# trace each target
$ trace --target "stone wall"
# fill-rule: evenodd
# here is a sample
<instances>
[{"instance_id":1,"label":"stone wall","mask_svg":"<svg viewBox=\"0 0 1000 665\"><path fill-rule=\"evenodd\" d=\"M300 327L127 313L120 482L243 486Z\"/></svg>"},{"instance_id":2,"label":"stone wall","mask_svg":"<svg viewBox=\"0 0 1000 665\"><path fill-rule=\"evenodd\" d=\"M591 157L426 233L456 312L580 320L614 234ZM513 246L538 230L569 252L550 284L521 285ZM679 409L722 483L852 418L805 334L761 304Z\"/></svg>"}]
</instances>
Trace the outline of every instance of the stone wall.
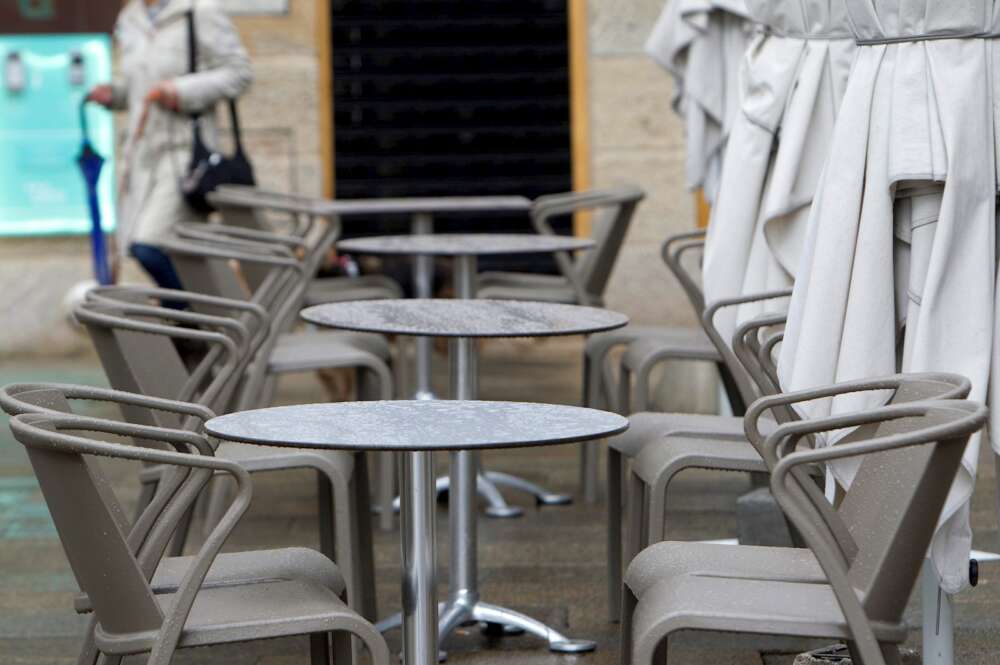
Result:
<instances>
[{"instance_id":1,"label":"stone wall","mask_svg":"<svg viewBox=\"0 0 1000 665\"><path fill-rule=\"evenodd\" d=\"M595 186L631 181L644 187L648 196L631 231L610 286L608 304L641 322L695 324L689 307L659 259L659 245L668 234L692 228L694 217L692 198L682 187L683 143L680 122L668 107L671 91L669 77L642 53L642 44L662 5L662 0L590 0L590 83L593 178ZM262 185L309 194L322 192L322 164L319 135L319 65L316 41L318 0L290 0L287 13L274 15L241 15L234 17L255 64L256 84L240 105L247 140ZM0 355L37 353L67 354L87 349L87 341L67 324L62 302L73 285L90 277L87 243L84 239L0 240L0 306L6 330L0 336ZM142 279L135 269L127 271L128 280Z\"/></svg>"}]
</instances>

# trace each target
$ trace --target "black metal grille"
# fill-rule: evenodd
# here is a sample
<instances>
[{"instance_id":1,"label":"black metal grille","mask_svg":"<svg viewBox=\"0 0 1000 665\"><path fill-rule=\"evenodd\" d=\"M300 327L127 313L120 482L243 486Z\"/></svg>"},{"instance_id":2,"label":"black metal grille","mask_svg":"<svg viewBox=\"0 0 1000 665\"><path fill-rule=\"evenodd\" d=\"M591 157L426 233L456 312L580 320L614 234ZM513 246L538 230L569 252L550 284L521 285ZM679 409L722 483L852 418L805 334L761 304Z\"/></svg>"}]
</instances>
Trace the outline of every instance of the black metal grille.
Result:
<instances>
[{"instance_id":1,"label":"black metal grille","mask_svg":"<svg viewBox=\"0 0 1000 665\"><path fill-rule=\"evenodd\" d=\"M342 198L454 195L522 195L532 197L571 189L570 89L567 2L558 0L333 0L332 7L333 73L336 196ZM441 230L523 231L529 228L525 215L490 215L476 219L441 218ZM348 233L405 231L405 220L382 219L348 227ZM524 258L513 263L526 268Z\"/></svg>"}]
</instances>

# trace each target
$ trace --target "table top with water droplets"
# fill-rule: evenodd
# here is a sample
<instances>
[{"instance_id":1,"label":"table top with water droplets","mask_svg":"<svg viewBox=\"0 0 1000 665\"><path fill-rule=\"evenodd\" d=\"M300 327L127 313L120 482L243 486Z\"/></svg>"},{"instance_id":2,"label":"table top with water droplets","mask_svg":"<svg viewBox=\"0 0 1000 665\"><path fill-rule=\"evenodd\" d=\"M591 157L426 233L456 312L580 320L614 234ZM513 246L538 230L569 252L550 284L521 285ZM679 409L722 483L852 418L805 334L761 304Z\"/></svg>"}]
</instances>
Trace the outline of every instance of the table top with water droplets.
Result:
<instances>
[{"instance_id":1,"label":"table top with water droplets","mask_svg":"<svg viewBox=\"0 0 1000 665\"><path fill-rule=\"evenodd\" d=\"M616 414L580 407L526 403L446 400L440 401L369 401L283 406L230 414L212 419L204 426L210 435L224 440L282 447L354 450L426 451L507 448L563 444L599 439L627 430L628 420Z\"/></svg>"},{"instance_id":2,"label":"table top with water droplets","mask_svg":"<svg viewBox=\"0 0 1000 665\"><path fill-rule=\"evenodd\" d=\"M357 301L319 305L304 309L301 316L309 322L322 326L346 330L387 334L446 337L480 337L484 338L561 336L593 333L624 327L629 321L625 315L606 309L540 302L496 300L406 299L395 300Z\"/></svg>"}]
</instances>

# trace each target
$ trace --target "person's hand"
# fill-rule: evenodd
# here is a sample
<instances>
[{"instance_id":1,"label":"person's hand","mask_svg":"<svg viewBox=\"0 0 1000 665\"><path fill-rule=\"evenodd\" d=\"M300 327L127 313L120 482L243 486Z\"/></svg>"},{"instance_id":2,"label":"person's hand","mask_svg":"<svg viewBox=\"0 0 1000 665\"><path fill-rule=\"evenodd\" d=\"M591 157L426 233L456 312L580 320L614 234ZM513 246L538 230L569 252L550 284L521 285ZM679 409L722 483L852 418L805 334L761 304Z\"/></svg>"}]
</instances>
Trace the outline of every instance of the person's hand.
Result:
<instances>
[{"instance_id":1,"label":"person's hand","mask_svg":"<svg viewBox=\"0 0 1000 665\"><path fill-rule=\"evenodd\" d=\"M180 100L177 88L172 81L162 81L152 88L146 97L147 104L157 104L166 109L173 111L178 111L180 107Z\"/></svg>"},{"instance_id":2,"label":"person's hand","mask_svg":"<svg viewBox=\"0 0 1000 665\"><path fill-rule=\"evenodd\" d=\"M113 102L114 95L112 86L108 84L102 84L94 87L87 96L87 101L96 103L106 108L110 108Z\"/></svg>"}]
</instances>

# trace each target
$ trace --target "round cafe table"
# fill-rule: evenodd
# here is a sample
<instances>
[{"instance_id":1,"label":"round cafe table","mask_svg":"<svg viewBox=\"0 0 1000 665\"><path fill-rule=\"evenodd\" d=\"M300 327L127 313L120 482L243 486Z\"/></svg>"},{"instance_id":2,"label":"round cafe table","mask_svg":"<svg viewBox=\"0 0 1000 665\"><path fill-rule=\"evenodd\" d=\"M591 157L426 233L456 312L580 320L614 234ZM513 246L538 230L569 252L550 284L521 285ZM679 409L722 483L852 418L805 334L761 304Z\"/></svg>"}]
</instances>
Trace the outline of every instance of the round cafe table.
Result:
<instances>
[{"instance_id":1,"label":"round cafe table","mask_svg":"<svg viewBox=\"0 0 1000 665\"><path fill-rule=\"evenodd\" d=\"M433 452L438 451L464 451L562 444L605 437L626 430L628 421L617 415L577 407L501 402L447 401L329 403L281 407L236 413L212 419L206 425L206 432L219 439L260 445L359 451L394 451L404 453L400 472L402 505L401 535L402 547L403 665L435 665L438 661L438 628L435 570L435 505ZM497 621L491 610L503 610L482 604L482 613Z\"/></svg>"},{"instance_id":2,"label":"round cafe table","mask_svg":"<svg viewBox=\"0 0 1000 665\"><path fill-rule=\"evenodd\" d=\"M457 234L409 235L379 236L351 239L339 242L337 247L340 252L356 254L410 256L425 263L437 256L453 259L455 298L460 299L475 299L477 290L478 257L514 254L546 254L591 249L594 245L593 240L564 236L553 236L537 234L496 234L463 233ZM523 512L520 508L508 504L496 486L504 486L533 495L540 504L557 505L569 503L572 498L568 495L554 493L516 476L486 471L477 479L477 488L488 504L486 511L491 517L507 518L520 516ZM431 352L430 337L416 335L416 399L434 399L430 386ZM436 485L442 491L449 488L450 480L442 477ZM387 514L383 505L383 520Z\"/></svg>"},{"instance_id":3,"label":"round cafe table","mask_svg":"<svg viewBox=\"0 0 1000 665\"><path fill-rule=\"evenodd\" d=\"M624 315L604 309L527 301L477 300L408 300L358 301L320 305L303 310L301 317L314 324L338 329L412 336L445 337L450 339L451 389L453 399L474 400L477 396L476 343L477 338L523 337L586 334L623 327L629 321ZM478 455L474 447L452 452L449 504L449 522L452 552L450 558L450 592L439 622L438 636L442 640L462 623L477 622L502 626L509 631L525 631L546 640L551 650L559 652L577 652L593 650L596 644L588 640L571 640L539 621L518 612L481 601L478 583L476 497L478 473ZM380 623L379 628L384 631L399 625L400 618L392 617ZM540 421L526 426L538 436L549 426Z\"/></svg>"}]
</instances>

